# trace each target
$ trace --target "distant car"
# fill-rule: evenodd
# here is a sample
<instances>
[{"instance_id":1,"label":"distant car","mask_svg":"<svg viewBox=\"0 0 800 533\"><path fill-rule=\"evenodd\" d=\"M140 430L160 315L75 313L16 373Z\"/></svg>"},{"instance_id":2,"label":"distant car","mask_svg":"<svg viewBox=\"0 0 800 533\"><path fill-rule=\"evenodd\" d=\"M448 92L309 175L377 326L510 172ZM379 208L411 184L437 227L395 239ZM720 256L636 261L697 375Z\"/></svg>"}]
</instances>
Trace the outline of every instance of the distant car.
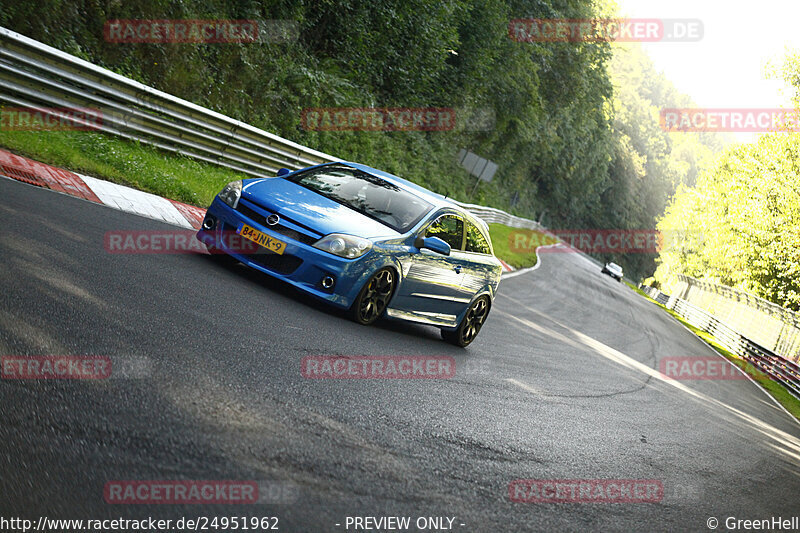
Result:
<instances>
[{"instance_id":1,"label":"distant car","mask_svg":"<svg viewBox=\"0 0 800 533\"><path fill-rule=\"evenodd\" d=\"M500 281L502 265L494 255L487 224L444 197L396 176L357 163L336 162L293 171L281 169L276 178L257 178L231 182L213 199L197 237L212 251L226 253L247 266L284 281L305 292L348 311L356 322L369 325L381 316L439 326L444 339L461 347L471 344L485 323Z\"/></svg>"},{"instance_id":2,"label":"distant car","mask_svg":"<svg viewBox=\"0 0 800 533\"><path fill-rule=\"evenodd\" d=\"M610 262L605 264L605 265L601 271L603 274L607 274L621 282L623 276L623 272L622 267L612 262Z\"/></svg>"}]
</instances>

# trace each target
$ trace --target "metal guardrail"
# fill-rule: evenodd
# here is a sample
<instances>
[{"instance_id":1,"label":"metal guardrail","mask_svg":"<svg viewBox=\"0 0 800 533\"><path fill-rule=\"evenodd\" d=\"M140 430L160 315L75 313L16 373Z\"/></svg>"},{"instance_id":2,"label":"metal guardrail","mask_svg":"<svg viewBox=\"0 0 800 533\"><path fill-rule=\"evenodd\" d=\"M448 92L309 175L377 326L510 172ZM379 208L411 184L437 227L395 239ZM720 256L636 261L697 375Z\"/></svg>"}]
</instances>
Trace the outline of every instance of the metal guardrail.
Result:
<instances>
[{"instance_id":1,"label":"metal guardrail","mask_svg":"<svg viewBox=\"0 0 800 533\"><path fill-rule=\"evenodd\" d=\"M317 164L339 160L334 156L311 149L237 120L147 86L0 26L0 101L45 112L49 108L88 108L102 112L102 119L97 126L101 131L150 145L195 159L225 167L252 177L273 177L282 166L294 170ZM542 229L538 222L514 216L501 210L477 205L454 202L488 223L500 223L519 228Z\"/></svg>"},{"instance_id":2,"label":"metal guardrail","mask_svg":"<svg viewBox=\"0 0 800 533\"><path fill-rule=\"evenodd\" d=\"M282 166L293 169L335 160L333 156L307 148L239 121L152 88L7 29L0 27L0 100L16 105L33 108L80 107L95 109L103 112L99 130L235 170L252 176L263 177L273 176Z\"/></svg>"},{"instance_id":3,"label":"metal guardrail","mask_svg":"<svg viewBox=\"0 0 800 533\"><path fill-rule=\"evenodd\" d=\"M450 199L455 203L481 219L488 223L498 223L517 228L522 228L536 230L544 230L544 228L536 221L512 215L504 211L494 208L477 205L475 204L463 203Z\"/></svg>"},{"instance_id":4,"label":"metal guardrail","mask_svg":"<svg viewBox=\"0 0 800 533\"><path fill-rule=\"evenodd\" d=\"M694 326L712 335L720 344L733 353L741 357L775 381L783 385L793 395L800 400L800 365L783 357L768 349L750 340L720 321L708 312L680 298L668 295L652 287L640 286L643 291L650 297L673 311Z\"/></svg>"}]
</instances>

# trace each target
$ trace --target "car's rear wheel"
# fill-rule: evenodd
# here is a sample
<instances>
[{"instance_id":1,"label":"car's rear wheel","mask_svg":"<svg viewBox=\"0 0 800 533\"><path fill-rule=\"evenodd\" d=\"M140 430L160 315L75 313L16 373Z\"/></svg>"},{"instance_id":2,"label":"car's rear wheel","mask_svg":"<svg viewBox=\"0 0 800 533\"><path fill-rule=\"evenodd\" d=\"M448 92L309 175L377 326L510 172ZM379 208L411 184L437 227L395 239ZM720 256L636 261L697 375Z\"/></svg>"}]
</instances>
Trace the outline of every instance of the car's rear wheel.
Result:
<instances>
[{"instance_id":1,"label":"car's rear wheel","mask_svg":"<svg viewBox=\"0 0 800 533\"><path fill-rule=\"evenodd\" d=\"M374 322L384 313L393 293L397 283L395 272L390 268L383 268L375 273L366 283L355 300L351 308L351 315L354 321L364 325L368 325Z\"/></svg>"},{"instance_id":2,"label":"car's rear wheel","mask_svg":"<svg viewBox=\"0 0 800 533\"><path fill-rule=\"evenodd\" d=\"M467 312L459 325L455 330L449 329L441 329L442 338L446 341L457 346L464 347L468 345L476 338L488 316L490 308L490 302L488 297L484 295L475 300L470 306Z\"/></svg>"}]
</instances>

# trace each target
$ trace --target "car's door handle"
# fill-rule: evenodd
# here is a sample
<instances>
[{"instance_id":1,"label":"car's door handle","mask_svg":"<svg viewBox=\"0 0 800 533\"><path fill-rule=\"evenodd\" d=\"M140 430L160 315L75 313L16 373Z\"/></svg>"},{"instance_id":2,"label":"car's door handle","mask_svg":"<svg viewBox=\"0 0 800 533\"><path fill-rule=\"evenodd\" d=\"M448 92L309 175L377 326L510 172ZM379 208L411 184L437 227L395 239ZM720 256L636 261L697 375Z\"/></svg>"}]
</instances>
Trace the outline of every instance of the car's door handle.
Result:
<instances>
[{"instance_id":1,"label":"car's door handle","mask_svg":"<svg viewBox=\"0 0 800 533\"><path fill-rule=\"evenodd\" d=\"M454 268L455 272L460 274L462 269L463 268L459 265L456 265Z\"/></svg>"}]
</instances>

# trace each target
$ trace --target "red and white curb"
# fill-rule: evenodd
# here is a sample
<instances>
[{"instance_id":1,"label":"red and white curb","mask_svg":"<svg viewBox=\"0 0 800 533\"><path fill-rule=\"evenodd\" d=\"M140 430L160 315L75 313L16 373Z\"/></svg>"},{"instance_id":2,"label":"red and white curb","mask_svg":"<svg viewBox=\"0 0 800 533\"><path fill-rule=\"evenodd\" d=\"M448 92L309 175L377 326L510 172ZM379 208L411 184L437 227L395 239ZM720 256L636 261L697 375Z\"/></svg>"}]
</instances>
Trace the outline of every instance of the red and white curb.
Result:
<instances>
[{"instance_id":1,"label":"red and white curb","mask_svg":"<svg viewBox=\"0 0 800 533\"><path fill-rule=\"evenodd\" d=\"M0 175L30 184L50 189L120 210L186 228L200 229L206 210L200 208L121 185L44 164L0 149ZM500 259L505 273L516 270Z\"/></svg>"},{"instance_id":2,"label":"red and white curb","mask_svg":"<svg viewBox=\"0 0 800 533\"><path fill-rule=\"evenodd\" d=\"M512 268L514 267L508 267L512 269L513 273L509 272L504 272L501 279L508 279L536 270L540 267L542 262L541 257L539 254L539 250L542 249L561 246L561 243L555 243L549 245L539 246L536 248L535 253L537 258L537 262L534 266L525 268L518 270Z\"/></svg>"},{"instance_id":3,"label":"red and white curb","mask_svg":"<svg viewBox=\"0 0 800 533\"><path fill-rule=\"evenodd\" d=\"M68 171L13 154L4 150L0 150L0 174L19 181L53 190L127 212L186 228L199 229L205 214L205 209L200 208L121 185Z\"/></svg>"},{"instance_id":4,"label":"red and white curb","mask_svg":"<svg viewBox=\"0 0 800 533\"><path fill-rule=\"evenodd\" d=\"M502 265L505 272L511 272L516 270L515 268L511 266L501 259L498 258L498 259Z\"/></svg>"}]
</instances>

